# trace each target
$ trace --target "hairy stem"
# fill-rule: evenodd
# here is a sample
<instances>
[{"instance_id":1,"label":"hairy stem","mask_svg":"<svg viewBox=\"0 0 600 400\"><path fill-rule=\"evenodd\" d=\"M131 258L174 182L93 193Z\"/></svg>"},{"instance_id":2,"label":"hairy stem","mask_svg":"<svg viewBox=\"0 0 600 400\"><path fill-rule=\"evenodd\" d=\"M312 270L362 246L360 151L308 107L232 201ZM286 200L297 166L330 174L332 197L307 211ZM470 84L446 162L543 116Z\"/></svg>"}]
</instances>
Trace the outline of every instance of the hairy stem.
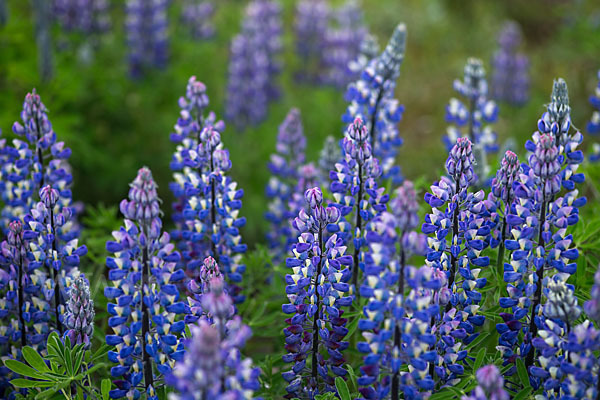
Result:
<instances>
[{"instance_id":1,"label":"hairy stem","mask_svg":"<svg viewBox=\"0 0 600 400\"><path fill-rule=\"evenodd\" d=\"M459 199L458 193L459 189L459 178L455 177L455 194L457 202L452 217L452 230L451 251L450 274L447 287L451 289L455 281L456 267L458 259L452 252L452 248L455 238L458 245L459 223L458 219L459 205L458 203ZM452 306L451 302L448 302L445 309L446 311L450 310Z\"/></svg>"},{"instance_id":2,"label":"hairy stem","mask_svg":"<svg viewBox=\"0 0 600 400\"><path fill-rule=\"evenodd\" d=\"M363 193L362 164L358 163L359 189L356 200L356 214L355 233L362 234L362 218L360 212L360 204L363 197ZM360 246L355 245L353 259L353 267L352 282L355 288L358 284L359 264ZM356 290L357 299L359 297L358 290ZM355 240L359 240L361 238L355 238Z\"/></svg>"},{"instance_id":3,"label":"hairy stem","mask_svg":"<svg viewBox=\"0 0 600 400\"><path fill-rule=\"evenodd\" d=\"M320 297L318 291L318 287L319 277L321 273L322 268L323 248L322 229L323 228L319 227L319 248L321 252L319 259L319 262L315 276L314 289L315 287L316 304L317 310L313 318L312 347L312 356L311 365L312 369L311 374L313 380L316 384L318 377L318 372L317 368L318 362L319 342L318 329L318 322L320 315L321 309L320 301Z\"/></svg>"},{"instance_id":4,"label":"hairy stem","mask_svg":"<svg viewBox=\"0 0 600 400\"><path fill-rule=\"evenodd\" d=\"M19 254L18 255L18 309L19 321L21 328L21 344L22 348L26 346L26 327L24 317L23 315L24 297L23 279L24 273L23 259L22 256L21 249L20 246L17 250Z\"/></svg>"},{"instance_id":5,"label":"hairy stem","mask_svg":"<svg viewBox=\"0 0 600 400\"><path fill-rule=\"evenodd\" d=\"M210 171L211 177L210 175L211 187L211 208L210 212L211 218L211 231L216 225L216 191L215 178L212 174L214 170L213 163L213 154L211 151L210 160ZM213 256L218 265L219 261L219 256L216 245L213 240L211 235L211 249Z\"/></svg>"},{"instance_id":6,"label":"hairy stem","mask_svg":"<svg viewBox=\"0 0 600 400\"><path fill-rule=\"evenodd\" d=\"M496 268L498 279L498 285L501 290L504 289L504 282L502 278L504 274L504 261L505 249L506 229L507 229L506 214L503 217L501 224L502 224L501 234L498 251L497 262Z\"/></svg>"},{"instance_id":7,"label":"hairy stem","mask_svg":"<svg viewBox=\"0 0 600 400\"><path fill-rule=\"evenodd\" d=\"M372 153L375 154L376 138L376 128L377 116L379 108L380 103L383 97L383 83L378 93L371 117L369 130Z\"/></svg>"},{"instance_id":8,"label":"hairy stem","mask_svg":"<svg viewBox=\"0 0 600 400\"><path fill-rule=\"evenodd\" d=\"M402 245L400 247L400 258L399 279L397 291L398 295L404 296L405 276L405 262L406 256L405 251ZM392 379L391 392L391 400L399 400L399 372L401 371L396 371L393 375ZM401 340L400 321L396 321L394 335L394 347L400 350L401 346ZM404 298L402 301L404 302Z\"/></svg>"},{"instance_id":9,"label":"hairy stem","mask_svg":"<svg viewBox=\"0 0 600 400\"><path fill-rule=\"evenodd\" d=\"M537 279L536 289L532 306L529 324L530 342L537 336L538 328L535 322L535 316L537 307L540 306L542 294L542 284L544 274L545 260L544 264L536 271ZM543 228L545 223L547 203L544 199L542 203L540 219L539 225L538 246L544 247ZM533 364L534 360L535 349L531 347L526 357L525 365L528 369Z\"/></svg>"},{"instance_id":10,"label":"hairy stem","mask_svg":"<svg viewBox=\"0 0 600 400\"><path fill-rule=\"evenodd\" d=\"M144 294L145 288L148 288L149 282L149 257L147 243L142 250L142 286L141 290L142 312L142 338L141 336L144 375L144 381L146 390L153 385L153 376L151 360L146 348L146 335L148 335L150 331L149 311L144 299ZM143 228L145 236L148 241L147 231L146 227Z\"/></svg>"},{"instance_id":11,"label":"hairy stem","mask_svg":"<svg viewBox=\"0 0 600 400\"><path fill-rule=\"evenodd\" d=\"M54 306L56 319L57 329L62 336L63 330L62 324L60 321L60 314L59 310L60 300L60 288L59 275L51 264L50 268L52 280L54 281ZM49 211L50 215L50 219L49 223L52 235L53 235L52 248L53 254L57 252L57 234L54 223L54 210L51 208Z\"/></svg>"}]
</instances>

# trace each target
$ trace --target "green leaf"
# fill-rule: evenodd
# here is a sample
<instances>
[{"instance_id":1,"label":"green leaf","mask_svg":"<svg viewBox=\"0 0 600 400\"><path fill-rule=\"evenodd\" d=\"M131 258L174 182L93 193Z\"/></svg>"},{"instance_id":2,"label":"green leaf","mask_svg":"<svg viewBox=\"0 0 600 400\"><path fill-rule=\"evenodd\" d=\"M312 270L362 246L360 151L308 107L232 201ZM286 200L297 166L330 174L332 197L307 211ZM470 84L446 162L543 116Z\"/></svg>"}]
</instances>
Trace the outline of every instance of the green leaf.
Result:
<instances>
[{"instance_id":1,"label":"green leaf","mask_svg":"<svg viewBox=\"0 0 600 400\"><path fill-rule=\"evenodd\" d=\"M466 348L468 349L473 348L480 343L486 339L491 334L488 332L483 332L469 344Z\"/></svg>"},{"instance_id":2,"label":"green leaf","mask_svg":"<svg viewBox=\"0 0 600 400\"><path fill-rule=\"evenodd\" d=\"M111 383L110 379L106 378L107 379L103 379L101 383L101 389L102 399L105 400L109 400L109 392L111 388Z\"/></svg>"},{"instance_id":3,"label":"green leaf","mask_svg":"<svg viewBox=\"0 0 600 400\"><path fill-rule=\"evenodd\" d=\"M38 381L20 378L18 378L10 381L10 383L14 386L18 388L23 388L50 387L55 385L55 383L54 382L42 381Z\"/></svg>"},{"instance_id":4,"label":"green leaf","mask_svg":"<svg viewBox=\"0 0 600 400\"><path fill-rule=\"evenodd\" d=\"M444 400L448 399L455 398L455 394L447 387L433 394L429 399L432 400Z\"/></svg>"},{"instance_id":5,"label":"green leaf","mask_svg":"<svg viewBox=\"0 0 600 400\"><path fill-rule=\"evenodd\" d=\"M22 349L22 354L24 358L32 367L41 372L50 372L50 370L43 359L36 350L28 346L27 346Z\"/></svg>"},{"instance_id":6,"label":"green leaf","mask_svg":"<svg viewBox=\"0 0 600 400\"><path fill-rule=\"evenodd\" d=\"M523 400L528 398L532 391L532 388L529 386L520 391L513 399L514 400Z\"/></svg>"},{"instance_id":7,"label":"green leaf","mask_svg":"<svg viewBox=\"0 0 600 400\"><path fill-rule=\"evenodd\" d=\"M83 349L83 345L82 343L80 348L78 344L78 346L74 352L73 357L73 369L75 374L79 372L85 354L85 350Z\"/></svg>"},{"instance_id":8,"label":"green leaf","mask_svg":"<svg viewBox=\"0 0 600 400\"><path fill-rule=\"evenodd\" d=\"M528 375L526 367L522 360L523 359L517 358L516 363L517 368L517 372L522 384L527 388L531 388L531 385L529 379L529 375ZM529 350L532 351L534 350Z\"/></svg>"},{"instance_id":9,"label":"green leaf","mask_svg":"<svg viewBox=\"0 0 600 400\"><path fill-rule=\"evenodd\" d=\"M45 379L45 376L41 373L28 366L25 364L15 360L9 359L5 361L5 366L14 372L20 375L27 377L38 379Z\"/></svg>"},{"instance_id":10,"label":"green leaf","mask_svg":"<svg viewBox=\"0 0 600 400\"><path fill-rule=\"evenodd\" d=\"M473 373L475 373L481 366L484 360L486 354L486 350L483 346L478 352L475 359L473 366Z\"/></svg>"},{"instance_id":11,"label":"green leaf","mask_svg":"<svg viewBox=\"0 0 600 400\"><path fill-rule=\"evenodd\" d=\"M344 379L340 377L336 377L335 381L335 385L341 400L351 400L350 393L347 385Z\"/></svg>"}]
</instances>

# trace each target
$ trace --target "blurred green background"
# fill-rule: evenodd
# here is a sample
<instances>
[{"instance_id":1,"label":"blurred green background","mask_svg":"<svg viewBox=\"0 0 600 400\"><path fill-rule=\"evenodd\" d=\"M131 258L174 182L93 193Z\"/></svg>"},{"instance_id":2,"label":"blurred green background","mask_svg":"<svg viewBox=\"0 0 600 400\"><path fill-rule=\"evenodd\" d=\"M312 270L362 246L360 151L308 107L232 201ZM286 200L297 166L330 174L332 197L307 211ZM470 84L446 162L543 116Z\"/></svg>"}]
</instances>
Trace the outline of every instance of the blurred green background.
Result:
<instances>
[{"instance_id":1,"label":"blurred green background","mask_svg":"<svg viewBox=\"0 0 600 400\"><path fill-rule=\"evenodd\" d=\"M0 126L4 136L10 137L12 123L18 119L25 94L36 87L48 109L56 134L73 149L74 198L89 204L117 204L127 193L129 183L141 165L151 168L159 184L165 212L169 215L171 199L168 184L171 174L168 166L173 147L168 137L178 116L177 99L184 94L188 76L195 75L207 85L212 108L222 117L226 83L229 41L238 32L246 1L216 0L216 37L207 41L193 39L179 21L180 3L174 0L170 9L170 53L168 69L148 72L142 79L132 80L128 77L124 28L124 1L111 1L111 30L102 37L91 61L84 64L73 49L54 50L55 74L50 82L42 83L38 75L31 2L9 0L9 23L0 29ZM445 131L444 106L453 94L452 81L461 75L467 56L482 57L489 71L489 60L497 47L496 36L505 19L513 19L522 26L525 40L523 48L531 60L531 99L524 107L501 106L497 131L501 142L513 136L520 147L535 129L555 77L562 76L569 84L573 123L583 130L592 112L587 100L596 84L596 72L600 67L600 1L571 1L391 0L362 0L367 25L383 46L398 22L406 22L408 29L407 52L397 87L397 96L406 109L400 128L405 141L398 160L408 179L423 177L428 183L440 174L446 157L441 137ZM313 87L294 82L293 75L303 64L294 54L293 22L295 0L282 0L284 24L284 72L280 79L284 97L270 108L268 119L263 123L242 133L229 126L222 138L231 153L233 176L245 190L244 215L248 216L248 225L243 232L245 241L252 245L262 240L265 226L262 216L266 206L263 194L268 175L267 160L274 147L278 126L291 106L300 107L308 141L308 160L315 160L327 134L341 135L342 125L340 118L346 107L341 90ZM75 35L66 38L57 26L52 26L55 42L81 43L84 39Z\"/></svg>"}]
</instances>

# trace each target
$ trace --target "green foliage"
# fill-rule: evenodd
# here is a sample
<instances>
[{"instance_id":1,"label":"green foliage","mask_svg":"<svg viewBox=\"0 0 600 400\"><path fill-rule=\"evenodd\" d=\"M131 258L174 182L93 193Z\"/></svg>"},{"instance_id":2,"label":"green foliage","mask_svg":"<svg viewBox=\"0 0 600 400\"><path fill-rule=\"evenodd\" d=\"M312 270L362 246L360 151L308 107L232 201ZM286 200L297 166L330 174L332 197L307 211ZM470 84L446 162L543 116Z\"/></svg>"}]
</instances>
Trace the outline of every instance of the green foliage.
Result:
<instances>
[{"instance_id":1,"label":"green foliage","mask_svg":"<svg viewBox=\"0 0 600 400\"><path fill-rule=\"evenodd\" d=\"M83 344L72 346L69 338L65 337L63 342L55 331L48 336L47 347L48 355L44 358L32 347L27 346L22 349L22 353L25 363L9 359L4 362L5 366L20 377L10 381L18 389L27 389L27 395L20 398L41 400L61 398L62 399L82 399L86 398L107 400L110 387L110 380L106 379L102 381L102 387L100 391L94 386L91 376L97 371L105 368L106 364L101 362L105 357L109 346L103 345L94 353L84 350Z\"/></svg>"}]
</instances>

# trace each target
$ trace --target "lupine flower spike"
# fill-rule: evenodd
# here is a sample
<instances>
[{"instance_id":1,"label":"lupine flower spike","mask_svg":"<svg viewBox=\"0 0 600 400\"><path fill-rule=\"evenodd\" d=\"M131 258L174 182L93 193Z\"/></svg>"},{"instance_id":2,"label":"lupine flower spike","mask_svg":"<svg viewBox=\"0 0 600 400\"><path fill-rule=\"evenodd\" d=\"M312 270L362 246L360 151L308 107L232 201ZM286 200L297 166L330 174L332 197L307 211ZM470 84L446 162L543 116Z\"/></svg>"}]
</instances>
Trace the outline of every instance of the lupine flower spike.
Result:
<instances>
[{"instance_id":1,"label":"lupine flower spike","mask_svg":"<svg viewBox=\"0 0 600 400\"><path fill-rule=\"evenodd\" d=\"M129 48L129 64L130 74L135 78L140 77L143 73L144 69L151 67L162 68L166 66L168 55L168 28L167 9L169 4L169 0L155 0L151 1L137 0L126 0L126 13L125 28L127 36L127 44Z\"/></svg>"},{"instance_id":2,"label":"lupine flower spike","mask_svg":"<svg viewBox=\"0 0 600 400\"><path fill-rule=\"evenodd\" d=\"M73 282L69 291L66 307L65 326L67 330L65 334L70 340L73 345L83 343L85 349L89 349L91 344L90 341L93 335L94 325L94 318L95 314L93 301L90 297L89 283L82 275Z\"/></svg>"},{"instance_id":3,"label":"lupine flower spike","mask_svg":"<svg viewBox=\"0 0 600 400\"><path fill-rule=\"evenodd\" d=\"M359 116L366 124L370 137L369 142L373 155L381 161L382 179L392 179L395 184L399 184L402 180L400 169L396 164L397 149L403 144L396 126L401 119L404 108L394 97L396 81L399 75L399 69L404 57L406 34L406 28L404 24L400 24L396 28L388 44L380 56L372 59L362 73L361 78L348 86L346 98L350 103L342 119L346 123L351 123Z\"/></svg>"},{"instance_id":4,"label":"lupine flower spike","mask_svg":"<svg viewBox=\"0 0 600 400\"><path fill-rule=\"evenodd\" d=\"M396 248L399 238L397 225L403 225L406 221L397 220L392 214L384 212L368 223L366 236L369 248L365 258L365 272L366 278L360 289L361 296L369 299L358 325L365 341L358 343L358 350L365 354L364 361L358 381L363 399L400 399L399 394L404 392L405 398L416 399L422 398L432 391L435 385L428 367L428 362L434 362L437 356L434 350L422 351L434 346L437 339L430 329L430 321L439 314L439 305L433 302L433 297L445 282L445 277L440 277L436 270L426 266L419 269L403 264L402 254L396 254ZM400 227L400 232L405 232L406 225ZM408 371L404 370L401 365L407 365Z\"/></svg>"},{"instance_id":5,"label":"lupine flower spike","mask_svg":"<svg viewBox=\"0 0 600 400\"><path fill-rule=\"evenodd\" d=\"M587 131L592 135L597 136L600 132L600 69L597 74L598 76L598 83L595 89L595 93L590 96L589 101L594 109L590 120L587 124ZM600 143L597 141L592 144L592 148L591 153L589 158L591 162L596 162L600 160Z\"/></svg>"},{"instance_id":6,"label":"lupine flower spike","mask_svg":"<svg viewBox=\"0 0 600 400\"><path fill-rule=\"evenodd\" d=\"M302 69L296 73L300 80L316 83L320 83L323 81L324 55L326 44L326 39L331 11L327 0L301 0L297 2L295 19L294 23L295 35L295 49L298 56L303 62Z\"/></svg>"},{"instance_id":7,"label":"lupine flower spike","mask_svg":"<svg viewBox=\"0 0 600 400\"><path fill-rule=\"evenodd\" d=\"M72 203L71 185L73 180L68 160L71 154L71 150L65 146L65 142L57 142L57 136L48 117L48 110L35 90L26 95L21 114L21 122L15 122L12 128L13 132L24 140L17 139L13 140L13 146L5 146L2 150L4 157L0 175L2 182L0 186L1 195L4 206L2 210L2 228L6 231L9 222L15 219L22 219L34 207L44 186L49 185L58 192L57 204L60 212L65 208L70 208L70 221L61 227L60 234L62 240L69 241L79 236L79 226L76 220L76 209Z\"/></svg>"},{"instance_id":8,"label":"lupine flower spike","mask_svg":"<svg viewBox=\"0 0 600 400\"><path fill-rule=\"evenodd\" d=\"M281 68L278 58L281 50L281 6L273 0L253 0L246 7L241 33L234 37L231 41L226 104L226 119L232 122L240 132L249 126L256 125L266 117L269 103L279 97L279 89L276 81Z\"/></svg>"},{"instance_id":9,"label":"lupine flower spike","mask_svg":"<svg viewBox=\"0 0 600 400\"><path fill-rule=\"evenodd\" d=\"M110 26L110 21L108 11L108 0L56 0L52 3L54 16L59 23L62 29L68 32L79 32L88 35L107 31Z\"/></svg>"},{"instance_id":10,"label":"lupine flower spike","mask_svg":"<svg viewBox=\"0 0 600 400\"><path fill-rule=\"evenodd\" d=\"M170 186L177 200L174 204L174 218L177 228L172 234L181 252L188 275L194 277L206 256L212 256L219 264L227 282L229 295L238 303L244 299L237 284L241 281L245 268L241 261L241 254L246 251L246 245L242 243L239 229L245 225L245 219L239 215L242 202L243 192L227 174L231 167L228 151L224 149L221 140L221 134L225 128L224 123L217 120L213 112L205 115L204 111L208 104L204 85L193 77L188 82L186 94L179 102L182 110L171 139L178 144L171 163L174 179Z\"/></svg>"},{"instance_id":11,"label":"lupine flower spike","mask_svg":"<svg viewBox=\"0 0 600 400\"><path fill-rule=\"evenodd\" d=\"M505 241L510 231L508 219L515 200L514 187L514 183L517 181L520 170L519 160L516 154L508 150L501 161L501 165L491 183L491 191L488 197L489 201L495 204L495 207L502 217L500 223L498 242L498 252L496 270L496 277L499 284L503 284L504 265L505 253Z\"/></svg>"},{"instance_id":12,"label":"lupine flower spike","mask_svg":"<svg viewBox=\"0 0 600 400\"><path fill-rule=\"evenodd\" d=\"M181 16L182 21L188 28L193 36L198 39L206 39L211 38L214 34L214 25L212 20L215 10L215 6L212 0L186 0L183 6Z\"/></svg>"},{"instance_id":13,"label":"lupine flower spike","mask_svg":"<svg viewBox=\"0 0 600 400\"><path fill-rule=\"evenodd\" d=\"M527 368L534 366L536 352L534 348L539 329L545 328L544 297L548 297L549 280L565 282L571 274L575 273L577 266L575 262L579 254L574 245L572 236L567 229L579 220L578 209L586 203L585 197L579 198L575 184L584 181L583 175L575 172L584 155L576 148L582 139L580 132L570 133L570 110L566 85L562 79L555 81L552 97L547 111L538 122L538 131L533 134L532 140L527 142L526 148L532 152L529 158L529 164L523 164L517 180L514 184L515 201L506 220L510 229L505 245L511 256L510 263L504 264L504 279L508 284L508 297L500 297L500 306L506 310L501 316L505 322L497 325L500 336L498 348L503 355L506 364L514 364L506 374L510 375L516 371L514 367L517 358L524 357ZM562 187L568 191L558 198ZM540 380L534 377L531 382L537 385Z\"/></svg>"},{"instance_id":14,"label":"lupine flower spike","mask_svg":"<svg viewBox=\"0 0 600 400\"><path fill-rule=\"evenodd\" d=\"M285 262L292 272L286 276L286 292L289 303L282 306L283 312L291 316L285 321L288 326L284 329L286 354L282 357L285 363L293 363L291 370L284 372L283 377L288 384L286 398L294 398L298 397L312 399L318 394L335 391L334 376L343 376L347 374L343 352L348 346L348 342L342 341L348 332L342 308L350 306L352 302L352 296L347 295L350 289L348 283L351 273L352 256L345 255L346 248L335 233L326 240L326 229L328 224L335 224L340 217L340 211L334 207L323 207L323 194L319 188L311 188L305 192L306 210L301 210L294 222L294 227L301 233L292 249L292 256Z\"/></svg>"},{"instance_id":15,"label":"lupine flower spike","mask_svg":"<svg viewBox=\"0 0 600 400\"><path fill-rule=\"evenodd\" d=\"M359 276L363 269L362 252L365 245L364 228L367 222L386 209L386 204L389 199L384 187L378 187L377 180L381 174L381 170L378 160L372 154L369 132L361 119L357 117L355 121L349 125L343 143L345 159L335 165L335 170L330 172L331 188L334 198L334 206L339 210L341 217L338 223L328 225L328 232L336 233L346 246L352 241L354 250L353 260L352 283L354 288L358 288Z\"/></svg>"},{"instance_id":16,"label":"lupine flower spike","mask_svg":"<svg viewBox=\"0 0 600 400\"><path fill-rule=\"evenodd\" d=\"M431 186L431 193L425 194L425 200L432 208L432 212L426 216L422 229L424 233L430 235L428 242L427 264L440 272L445 278L444 285L434 298L436 303L443 308L443 313L432 321L433 325L432 331L439 337L435 346L439 356L430 365L430 373L436 377L441 384L452 384L464 370L462 363L468 355L467 349L462 348L479 336L475 328L482 325L485 317L477 314L482 296L478 290L486 286L486 279L481 277L481 268L489 266L489 257L481 255L483 251L491 245L491 230L495 228L494 222L487 218L488 210L485 205L483 191L472 194L468 190L474 180L472 143L466 138L459 138L449 155L446 164L447 176L442 177L438 182Z\"/></svg>"},{"instance_id":17,"label":"lupine flower spike","mask_svg":"<svg viewBox=\"0 0 600 400\"><path fill-rule=\"evenodd\" d=\"M519 47L522 41L522 33L518 24L513 21L508 21L503 26L498 37L498 43L499 47L492 58L493 74L491 80L491 92L494 99L517 105L523 104L528 100L529 92L529 58L524 54L519 52Z\"/></svg>"},{"instance_id":18,"label":"lupine flower spike","mask_svg":"<svg viewBox=\"0 0 600 400\"><path fill-rule=\"evenodd\" d=\"M266 195L270 200L265 218L272 224L266 237L273 252L274 259L277 263L282 259L283 255L288 253L289 249L295 240L290 221L299 210L290 210L290 203L300 177L300 167L305 158L306 139L304 135L299 110L292 108L279 128L279 133L277 139L276 153L272 154L268 165L271 175L266 188ZM302 193L309 188L305 187L300 189Z\"/></svg>"},{"instance_id":19,"label":"lupine flower spike","mask_svg":"<svg viewBox=\"0 0 600 400\"><path fill-rule=\"evenodd\" d=\"M176 361L181 359L184 351L181 339L185 326L183 315L191 312L186 303L180 300L178 286L185 276L184 270L177 268L181 257L175 250L168 233L161 233L162 224L156 186L150 170L145 167L140 169L129 190L129 199L122 200L120 208L125 218L123 227L113 233L114 240L107 242L106 249L115 255L107 258L108 278L113 284L104 288L104 293L109 301L107 308L110 315L108 323L114 333L106 336L106 343L115 348L108 353L109 360L115 364L111 369L111 375L117 388L110 391L111 398L138 398L142 389L149 400L158 399L156 389L162 385L163 376L170 373Z\"/></svg>"},{"instance_id":20,"label":"lupine flower spike","mask_svg":"<svg viewBox=\"0 0 600 400\"><path fill-rule=\"evenodd\" d=\"M187 287L196 294L195 299L191 299L193 320L185 320L189 325L192 337L186 341L186 353L182 360L178 361L171 374L167 376L167 383L176 388L178 392L170 397L174 400L200 399L212 397L217 398L252 398L253 393L261 387L258 378L260 370L253 367L251 359L242 359L240 352L251 335L250 329L242 323L240 316L234 316L233 301L224 290L224 282L218 266L212 257L206 257L198 281L192 280ZM197 320L198 324L190 323Z\"/></svg>"},{"instance_id":21,"label":"lupine flower spike","mask_svg":"<svg viewBox=\"0 0 600 400\"><path fill-rule=\"evenodd\" d=\"M464 77L462 81L458 79L454 81L454 90L466 99L466 103L453 97L446 107L446 121L451 124L447 129L447 133L443 138L448 150L452 149L458 138L465 136L471 141L477 163L476 182L481 185L486 181L489 168L486 163L486 153L494 152L498 150L496 135L490 124L496 121L498 113L498 108L494 101L487 99L488 89L482 60L470 58L464 68Z\"/></svg>"},{"instance_id":22,"label":"lupine flower spike","mask_svg":"<svg viewBox=\"0 0 600 400\"><path fill-rule=\"evenodd\" d=\"M363 14L358 1L354 0L346 0L343 4L331 12L331 20L328 28L325 33L324 40L324 48L322 54L323 68L322 79L324 83L344 90L355 74L349 68L349 64L358 57L362 42L367 33L365 26Z\"/></svg>"}]
</instances>

